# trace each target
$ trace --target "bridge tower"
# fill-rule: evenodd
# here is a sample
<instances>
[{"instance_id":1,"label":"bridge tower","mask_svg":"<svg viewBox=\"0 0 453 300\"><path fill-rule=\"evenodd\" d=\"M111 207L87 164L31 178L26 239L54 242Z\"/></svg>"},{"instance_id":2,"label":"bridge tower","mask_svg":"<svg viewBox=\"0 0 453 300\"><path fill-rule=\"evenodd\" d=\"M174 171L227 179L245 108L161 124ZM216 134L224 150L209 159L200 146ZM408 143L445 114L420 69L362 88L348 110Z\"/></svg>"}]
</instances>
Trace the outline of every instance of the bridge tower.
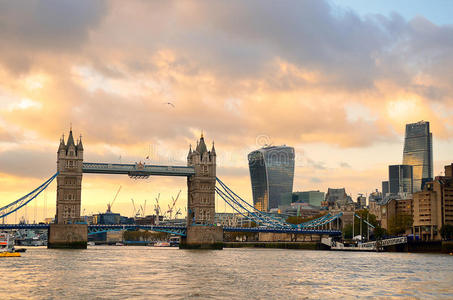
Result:
<instances>
[{"instance_id":1,"label":"bridge tower","mask_svg":"<svg viewBox=\"0 0 453 300\"><path fill-rule=\"evenodd\" d=\"M72 130L71 128L67 142L67 143L64 142L64 135L61 139L57 155L57 169L59 173L57 177L57 200L56 223L61 224L73 223L80 220L81 204L82 165L83 163L83 147L81 137L75 145Z\"/></svg>"},{"instance_id":2,"label":"bridge tower","mask_svg":"<svg viewBox=\"0 0 453 300\"><path fill-rule=\"evenodd\" d=\"M82 167L83 161L83 147L81 137L75 144L71 128L67 142L64 141L64 136L60 139L60 143L57 154L57 169L59 173L57 177L57 192L55 224L51 224L49 231L49 237L48 248L86 248L87 240L87 224L74 224L80 221L81 203Z\"/></svg>"},{"instance_id":3,"label":"bridge tower","mask_svg":"<svg viewBox=\"0 0 453 300\"><path fill-rule=\"evenodd\" d=\"M216 151L213 143L211 151L208 151L202 134L194 150L190 147L187 159L187 165L194 167L195 175L188 177L187 182L188 188L187 237L181 241L181 248L210 248L221 249L223 240L223 231L222 227L215 226L214 222L215 212L215 195L216 173Z\"/></svg>"}]
</instances>

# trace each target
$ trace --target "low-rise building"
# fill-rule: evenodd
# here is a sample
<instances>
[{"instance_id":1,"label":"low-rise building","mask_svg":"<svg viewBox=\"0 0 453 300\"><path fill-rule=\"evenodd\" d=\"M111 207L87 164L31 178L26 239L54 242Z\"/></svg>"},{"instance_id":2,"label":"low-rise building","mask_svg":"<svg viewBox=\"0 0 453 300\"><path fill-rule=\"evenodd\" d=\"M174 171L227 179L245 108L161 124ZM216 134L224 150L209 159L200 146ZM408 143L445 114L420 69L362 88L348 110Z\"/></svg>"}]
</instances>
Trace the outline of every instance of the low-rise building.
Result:
<instances>
[{"instance_id":1,"label":"low-rise building","mask_svg":"<svg viewBox=\"0 0 453 300\"><path fill-rule=\"evenodd\" d=\"M251 227L251 220L237 213L216 213L215 216L215 221L214 221L217 226L230 227Z\"/></svg>"},{"instance_id":2,"label":"low-rise building","mask_svg":"<svg viewBox=\"0 0 453 300\"><path fill-rule=\"evenodd\" d=\"M402 227L405 231L404 233L408 234L411 233L412 205L412 197L401 198L395 194L395 196L385 197L384 200L379 203L378 204L380 211L377 216L377 221L380 222L381 227L390 230L392 226L397 226ZM403 219L406 223L407 224L402 224Z\"/></svg>"},{"instance_id":3,"label":"low-rise building","mask_svg":"<svg viewBox=\"0 0 453 300\"><path fill-rule=\"evenodd\" d=\"M310 203L300 202L294 202L296 203L292 203L290 207L286 208L287 209L281 212L289 216L298 216L304 218L315 216L320 214L321 211L319 207L308 204Z\"/></svg>"},{"instance_id":4,"label":"low-rise building","mask_svg":"<svg viewBox=\"0 0 453 300\"><path fill-rule=\"evenodd\" d=\"M357 198L357 207L358 209L362 209L366 207L366 197L362 195L364 194L359 194L359 196Z\"/></svg>"},{"instance_id":5,"label":"low-rise building","mask_svg":"<svg viewBox=\"0 0 453 300\"><path fill-rule=\"evenodd\" d=\"M437 176L434 181L428 182L425 185L423 190L413 194L413 232L421 237L421 239L426 240L441 239L440 232L441 227L447 224L453 225L453 176L452 172L453 168L453 164L445 166L445 176Z\"/></svg>"},{"instance_id":6,"label":"low-rise building","mask_svg":"<svg viewBox=\"0 0 453 300\"><path fill-rule=\"evenodd\" d=\"M323 206L328 207L330 207L335 206L340 208L347 205L352 204L353 204L352 197L348 196L345 190L345 188L333 189L335 188L328 188L328 191L325 197L325 201L323 202Z\"/></svg>"},{"instance_id":7,"label":"low-rise building","mask_svg":"<svg viewBox=\"0 0 453 300\"><path fill-rule=\"evenodd\" d=\"M311 205L312 206L317 207L321 207L321 203L323 202L325 197L325 193L318 190L316 191L305 191L293 192L292 195L292 203L306 203Z\"/></svg>"}]
</instances>

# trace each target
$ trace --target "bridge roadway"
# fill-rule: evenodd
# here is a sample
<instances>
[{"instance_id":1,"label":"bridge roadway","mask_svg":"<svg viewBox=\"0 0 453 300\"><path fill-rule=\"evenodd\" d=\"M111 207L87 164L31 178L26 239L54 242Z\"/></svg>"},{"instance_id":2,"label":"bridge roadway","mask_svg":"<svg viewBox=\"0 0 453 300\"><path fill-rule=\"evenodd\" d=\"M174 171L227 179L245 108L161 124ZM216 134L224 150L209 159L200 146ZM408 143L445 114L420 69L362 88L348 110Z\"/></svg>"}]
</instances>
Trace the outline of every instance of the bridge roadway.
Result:
<instances>
[{"instance_id":1,"label":"bridge roadway","mask_svg":"<svg viewBox=\"0 0 453 300\"><path fill-rule=\"evenodd\" d=\"M125 224L119 224L117 225L88 225L89 234L101 233L109 231L130 230L138 230L138 229L169 233L182 236L186 235L186 226L171 226L149 225ZM317 234L322 235L337 236L341 235L341 231L333 230L311 229L300 229L260 227L223 227L223 232L252 232L259 233L257 232L280 233L303 234ZM0 224L0 230L25 229L47 229L51 226L48 224Z\"/></svg>"},{"instance_id":2,"label":"bridge roadway","mask_svg":"<svg viewBox=\"0 0 453 300\"><path fill-rule=\"evenodd\" d=\"M148 176L152 175L163 176L186 176L186 177L194 175L195 171L193 167L183 166L164 166L158 165L134 164L121 164L101 163L97 163L83 162L82 169L83 174L84 173L111 174L121 174L137 176Z\"/></svg>"}]
</instances>

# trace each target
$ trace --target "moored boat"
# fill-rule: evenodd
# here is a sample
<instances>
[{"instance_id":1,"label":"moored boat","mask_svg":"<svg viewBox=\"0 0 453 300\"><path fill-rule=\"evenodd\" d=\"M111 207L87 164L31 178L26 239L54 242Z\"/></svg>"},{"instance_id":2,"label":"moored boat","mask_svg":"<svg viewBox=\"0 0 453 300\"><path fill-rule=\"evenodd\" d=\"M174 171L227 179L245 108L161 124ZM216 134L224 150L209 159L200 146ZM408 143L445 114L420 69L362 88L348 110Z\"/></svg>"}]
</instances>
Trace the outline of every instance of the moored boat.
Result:
<instances>
[{"instance_id":1,"label":"moored boat","mask_svg":"<svg viewBox=\"0 0 453 300\"><path fill-rule=\"evenodd\" d=\"M154 245L154 247L170 247L170 243L168 242L156 242Z\"/></svg>"},{"instance_id":2,"label":"moored boat","mask_svg":"<svg viewBox=\"0 0 453 300\"><path fill-rule=\"evenodd\" d=\"M0 257L19 257L22 255L19 253L14 251L14 241L12 237L7 233L0 233Z\"/></svg>"}]
</instances>

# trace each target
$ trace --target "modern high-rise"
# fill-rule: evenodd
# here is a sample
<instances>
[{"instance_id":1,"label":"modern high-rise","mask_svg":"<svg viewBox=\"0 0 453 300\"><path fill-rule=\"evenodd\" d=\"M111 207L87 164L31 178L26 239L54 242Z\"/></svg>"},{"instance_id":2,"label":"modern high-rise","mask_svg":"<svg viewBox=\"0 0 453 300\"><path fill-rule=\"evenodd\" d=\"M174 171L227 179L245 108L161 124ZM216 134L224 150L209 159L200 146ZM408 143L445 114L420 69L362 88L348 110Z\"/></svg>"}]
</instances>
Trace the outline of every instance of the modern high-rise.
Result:
<instances>
[{"instance_id":1,"label":"modern high-rise","mask_svg":"<svg viewBox=\"0 0 453 300\"><path fill-rule=\"evenodd\" d=\"M286 204L290 205L293 185L294 171L294 159L295 157L294 148L286 146L268 146L249 153L248 158L252 189L254 207L263 211L269 211L272 209L278 209L279 205Z\"/></svg>"},{"instance_id":2,"label":"modern high-rise","mask_svg":"<svg viewBox=\"0 0 453 300\"><path fill-rule=\"evenodd\" d=\"M413 193L413 166L409 165L389 165L389 179L388 183L389 193L394 195L404 193Z\"/></svg>"},{"instance_id":3,"label":"modern high-rise","mask_svg":"<svg viewBox=\"0 0 453 300\"><path fill-rule=\"evenodd\" d=\"M389 181L383 181L382 184L382 192L383 196L387 195L389 192Z\"/></svg>"},{"instance_id":4,"label":"modern high-rise","mask_svg":"<svg viewBox=\"0 0 453 300\"><path fill-rule=\"evenodd\" d=\"M432 134L430 131L430 126L429 122L422 121L406 125L405 139L403 155L403 164L413 166L413 191L416 192L421 190L426 182L431 181L433 177L433 163L432 140Z\"/></svg>"}]
</instances>

